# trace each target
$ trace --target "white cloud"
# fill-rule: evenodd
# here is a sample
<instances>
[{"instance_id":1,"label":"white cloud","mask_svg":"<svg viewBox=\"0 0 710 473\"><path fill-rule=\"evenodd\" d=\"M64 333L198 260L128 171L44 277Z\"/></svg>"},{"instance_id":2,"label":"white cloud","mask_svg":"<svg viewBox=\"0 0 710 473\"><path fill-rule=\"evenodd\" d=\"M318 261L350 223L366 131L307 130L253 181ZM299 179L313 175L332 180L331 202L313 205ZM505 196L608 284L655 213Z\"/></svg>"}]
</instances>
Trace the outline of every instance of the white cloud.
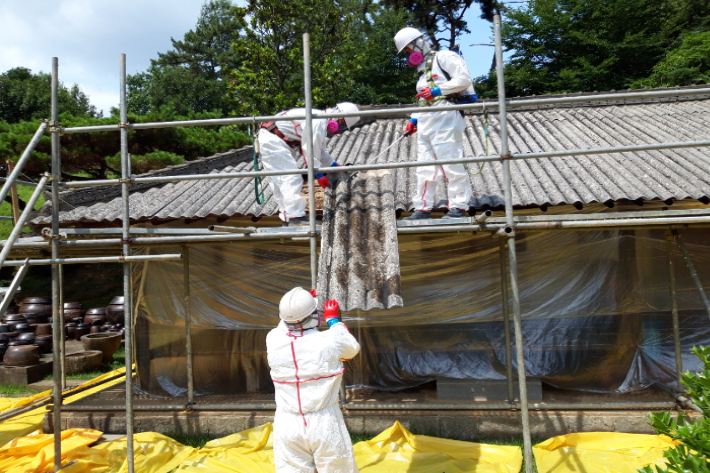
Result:
<instances>
[{"instance_id":1,"label":"white cloud","mask_svg":"<svg viewBox=\"0 0 710 473\"><path fill-rule=\"evenodd\" d=\"M118 105L119 71L119 53L126 53L127 73L132 74L145 70L158 53L172 49L170 38L181 39L186 32L195 27L204 0L152 0L148 1L140 0L1 0L0 10L0 73L16 67L26 67L36 71L50 72L52 57L59 58L59 79L67 85L78 84L97 108L108 114L110 107Z\"/></svg>"}]
</instances>

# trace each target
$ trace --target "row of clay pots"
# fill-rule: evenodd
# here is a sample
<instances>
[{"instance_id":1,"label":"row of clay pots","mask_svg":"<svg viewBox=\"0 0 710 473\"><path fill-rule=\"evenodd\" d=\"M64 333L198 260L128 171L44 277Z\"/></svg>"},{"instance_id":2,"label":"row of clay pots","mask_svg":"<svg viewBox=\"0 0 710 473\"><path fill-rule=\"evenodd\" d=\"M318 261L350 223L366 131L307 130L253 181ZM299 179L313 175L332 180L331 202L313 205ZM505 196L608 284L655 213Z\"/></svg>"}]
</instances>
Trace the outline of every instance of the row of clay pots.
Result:
<instances>
[{"instance_id":1,"label":"row of clay pots","mask_svg":"<svg viewBox=\"0 0 710 473\"><path fill-rule=\"evenodd\" d=\"M92 308L85 310L80 302L65 302L63 305L63 310L65 321L69 322L78 317L84 317L88 315L104 316L109 322L116 323L123 322L124 314L124 296L115 296L107 308ZM4 315L3 320L7 317L17 315L35 318L28 323L37 323L46 322L48 318L52 316L52 307L50 298L40 297L29 297L24 299L19 306L10 306L6 311ZM10 323L9 320L4 323Z\"/></svg>"},{"instance_id":2,"label":"row of clay pots","mask_svg":"<svg viewBox=\"0 0 710 473\"><path fill-rule=\"evenodd\" d=\"M65 338L79 340L82 336L89 333L98 333L107 332L124 333L123 324L111 324L102 320L94 320L90 323L86 323L85 319L77 318L73 322L65 323ZM12 339L16 339L19 335L27 333L34 336L47 335L51 337L53 331L51 322L42 324L34 324L30 325L24 324L19 324L15 325L9 324L0 324L0 340L5 337Z\"/></svg>"}]
</instances>

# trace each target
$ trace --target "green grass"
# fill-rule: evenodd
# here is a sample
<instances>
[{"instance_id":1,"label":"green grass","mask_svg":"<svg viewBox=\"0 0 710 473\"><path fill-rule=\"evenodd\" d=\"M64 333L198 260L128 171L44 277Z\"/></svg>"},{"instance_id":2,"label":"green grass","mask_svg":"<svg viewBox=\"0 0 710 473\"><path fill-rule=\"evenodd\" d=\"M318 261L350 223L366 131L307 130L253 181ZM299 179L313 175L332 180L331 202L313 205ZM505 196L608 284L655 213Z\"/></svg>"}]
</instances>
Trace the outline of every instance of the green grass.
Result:
<instances>
[{"instance_id":1,"label":"green grass","mask_svg":"<svg viewBox=\"0 0 710 473\"><path fill-rule=\"evenodd\" d=\"M42 391L42 390L31 388L27 386L23 385L4 384L0 384L0 396L7 397L24 397L33 395L38 393Z\"/></svg>"},{"instance_id":2,"label":"green grass","mask_svg":"<svg viewBox=\"0 0 710 473\"><path fill-rule=\"evenodd\" d=\"M183 445L192 447L197 448L202 448L208 442L218 437L211 436L207 434L191 434L172 432L168 432L164 434L164 435L173 439Z\"/></svg>"},{"instance_id":3,"label":"green grass","mask_svg":"<svg viewBox=\"0 0 710 473\"><path fill-rule=\"evenodd\" d=\"M8 220L0 220L0 240L6 240L10 234L14 226L13 222ZM17 186L19 200L28 201L34 191L35 187L22 185ZM6 202L2 202L0 205L0 216L12 216L12 207L10 203ZM34 208L37 211L45 202L44 196L41 194ZM32 230L28 227L23 227L23 234L31 231ZM9 192L7 196L11 196Z\"/></svg>"},{"instance_id":4,"label":"green grass","mask_svg":"<svg viewBox=\"0 0 710 473\"><path fill-rule=\"evenodd\" d=\"M67 375L65 379L76 380L90 380L109 372L120 368L125 367L125 349L122 344L113 356L113 362L109 364L103 364L95 370L89 372ZM53 380L53 375L49 375L44 378L46 380Z\"/></svg>"}]
</instances>

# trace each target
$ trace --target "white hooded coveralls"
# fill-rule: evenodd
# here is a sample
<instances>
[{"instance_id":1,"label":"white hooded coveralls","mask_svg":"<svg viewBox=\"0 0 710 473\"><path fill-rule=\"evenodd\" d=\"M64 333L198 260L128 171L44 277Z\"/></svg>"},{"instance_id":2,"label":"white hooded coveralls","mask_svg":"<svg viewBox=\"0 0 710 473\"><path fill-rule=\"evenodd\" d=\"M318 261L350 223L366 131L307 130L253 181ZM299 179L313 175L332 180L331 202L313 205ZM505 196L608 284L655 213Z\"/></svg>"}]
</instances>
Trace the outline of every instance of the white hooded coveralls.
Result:
<instances>
[{"instance_id":1,"label":"white hooded coveralls","mask_svg":"<svg viewBox=\"0 0 710 473\"><path fill-rule=\"evenodd\" d=\"M344 369L343 362L352 358L359 352L360 345L341 321L323 332L315 329L290 332L282 320L278 326L270 331L266 338L267 356L275 389L276 410L273 431L273 442L275 467L278 473L291 472L346 473L359 471L354 459L352 444L338 404L339 389Z\"/></svg>"},{"instance_id":2,"label":"white hooded coveralls","mask_svg":"<svg viewBox=\"0 0 710 473\"><path fill-rule=\"evenodd\" d=\"M417 134L418 138L417 161L463 158L463 134L465 126L465 120L458 111L443 111L432 113L416 113L411 116L417 119ZM415 210L431 211L434 204L437 178L441 175L448 184L448 208L469 209L472 190L467 171L463 164L416 167L417 191L412 199ZM435 52L436 57L432 62L432 80L441 91L442 97L464 91L470 95L475 94L467 65L461 56L452 51ZM421 73L417 83L417 92L429 86L426 73ZM446 100L441 99L432 103L426 108L452 104ZM421 72L426 66L426 60L417 68ZM442 68L449 74L451 80L447 80Z\"/></svg>"},{"instance_id":3,"label":"white hooded coveralls","mask_svg":"<svg viewBox=\"0 0 710 473\"><path fill-rule=\"evenodd\" d=\"M301 141L301 147L291 148L283 139L263 128L258 131L258 138L261 150L261 158L265 171L298 169L297 160L302 159L305 164L309 144L301 140L305 132L305 119L299 120L277 121L276 125L279 131L291 141ZM303 175L283 175L281 176L270 176L270 185L279 208L279 215L282 221L286 222L293 218L304 216L307 202L300 194L303 186ZM312 120L313 128L313 154L315 168L329 167L335 162L326 149L327 125L328 120L324 119ZM298 108L279 113L278 116L305 115L305 108ZM323 111L313 109L313 113L323 113Z\"/></svg>"}]
</instances>

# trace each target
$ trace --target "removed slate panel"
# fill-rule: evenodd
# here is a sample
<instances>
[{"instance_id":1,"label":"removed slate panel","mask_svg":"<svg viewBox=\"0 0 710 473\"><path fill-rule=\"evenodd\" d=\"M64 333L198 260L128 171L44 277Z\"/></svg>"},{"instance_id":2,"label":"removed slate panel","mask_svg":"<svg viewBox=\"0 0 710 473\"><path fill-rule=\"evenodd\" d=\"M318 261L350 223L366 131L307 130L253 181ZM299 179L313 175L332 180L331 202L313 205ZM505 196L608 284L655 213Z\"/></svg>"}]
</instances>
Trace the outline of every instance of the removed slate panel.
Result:
<instances>
[{"instance_id":1,"label":"removed slate panel","mask_svg":"<svg viewBox=\"0 0 710 473\"><path fill-rule=\"evenodd\" d=\"M333 186L325 192L317 292L320 306L327 300L336 298L342 311L356 310L385 309L403 305L400 280L400 269L392 173L388 170L372 170L367 172L330 174L328 178Z\"/></svg>"}]
</instances>

